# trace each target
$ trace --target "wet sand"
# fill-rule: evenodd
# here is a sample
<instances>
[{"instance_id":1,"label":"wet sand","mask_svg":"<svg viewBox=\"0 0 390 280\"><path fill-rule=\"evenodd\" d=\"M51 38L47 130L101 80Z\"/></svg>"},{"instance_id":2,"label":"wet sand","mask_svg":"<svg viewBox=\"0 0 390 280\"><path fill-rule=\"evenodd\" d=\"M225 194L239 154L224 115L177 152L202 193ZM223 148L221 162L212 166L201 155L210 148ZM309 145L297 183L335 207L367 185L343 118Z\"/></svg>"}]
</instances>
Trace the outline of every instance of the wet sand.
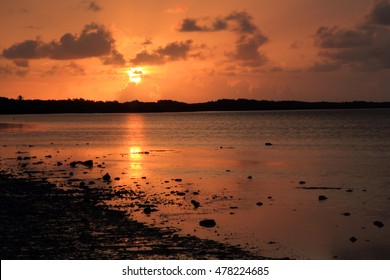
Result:
<instances>
[{"instance_id":1,"label":"wet sand","mask_svg":"<svg viewBox=\"0 0 390 280\"><path fill-rule=\"evenodd\" d=\"M109 209L99 203L105 194L94 192L87 186L66 190L57 188L44 180L36 180L18 179L0 173L0 205L1 259L149 259L263 259L263 257L254 255L237 247L191 236L181 236L171 230L153 228L126 217L125 212Z\"/></svg>"}]
</instances>

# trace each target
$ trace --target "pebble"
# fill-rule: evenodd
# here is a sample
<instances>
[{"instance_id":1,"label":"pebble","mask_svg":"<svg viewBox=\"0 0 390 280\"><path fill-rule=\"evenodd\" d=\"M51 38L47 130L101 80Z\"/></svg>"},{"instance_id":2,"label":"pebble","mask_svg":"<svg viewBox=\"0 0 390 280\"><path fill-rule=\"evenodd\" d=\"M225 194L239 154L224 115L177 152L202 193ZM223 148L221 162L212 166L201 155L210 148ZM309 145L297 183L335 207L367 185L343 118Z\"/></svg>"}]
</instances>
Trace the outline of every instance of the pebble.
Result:
<instances>
[{"instance_id":1,"label":"pebble","mask_svg":"<svg viewBox=\"0 0 390 280\"><path fill-rule=\"evenodd\" d=\"M327 197L323 195L319 195L318 200L321 201L329 199Z\"/></svg>"},{"instance_id":2,"label":"pebble","mask_svg":"<svg viewBox=\"0 0 390 280\"><path fill-rule=\"evenodd\" d=\"M382 228L384 225L382 222L378 221L374 221L373 224L379 228Z\"/></svg>"},{"instance_id":3,"label":"pebble","mask_svg":"<svg viewBox=\"0 0 390 280\"><path fill-rule=\"evenodd\" d=\"M199 223L200 226L204 227L211 228L216 226L216 223L214 219L203 219L205 220L201 220Z\"/></svg>"}]
</instances>

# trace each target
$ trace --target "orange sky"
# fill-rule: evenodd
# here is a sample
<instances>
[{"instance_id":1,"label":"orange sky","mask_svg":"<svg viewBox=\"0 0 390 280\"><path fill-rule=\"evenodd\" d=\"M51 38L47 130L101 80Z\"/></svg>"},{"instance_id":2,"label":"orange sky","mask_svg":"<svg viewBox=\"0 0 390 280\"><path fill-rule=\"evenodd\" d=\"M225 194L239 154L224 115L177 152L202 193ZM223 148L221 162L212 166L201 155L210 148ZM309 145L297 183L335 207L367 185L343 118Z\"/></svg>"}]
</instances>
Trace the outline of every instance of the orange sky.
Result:
<instances>
[{"instance_id":1,"label":"orange sky","mask_svg":"<svg viewBox=\"0 0 390 280\"><path fill-rule=\"evenodd\" d=\"M97 100L142 101L156 101L160 99L171 99L187 102L207 101L223 98L246 98L279 100L332 101L366 100L371 101L390 101L390 0L350 0L269 0L184 1L80 0L58 1L32 0L0 0L0 96L15 98L20 95L27 99L56 99L81 98Z\"/></svg>"}]
</instances>

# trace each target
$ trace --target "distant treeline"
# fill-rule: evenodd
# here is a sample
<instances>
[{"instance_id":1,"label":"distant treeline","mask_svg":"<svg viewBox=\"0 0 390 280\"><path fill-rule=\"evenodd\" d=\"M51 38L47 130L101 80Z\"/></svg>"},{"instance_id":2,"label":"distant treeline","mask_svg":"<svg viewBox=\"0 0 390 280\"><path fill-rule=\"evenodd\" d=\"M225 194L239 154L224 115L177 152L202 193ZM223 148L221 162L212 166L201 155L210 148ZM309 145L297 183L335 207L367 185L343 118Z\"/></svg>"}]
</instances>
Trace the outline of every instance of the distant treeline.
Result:
<instances>
[{"instance_id":1,"label":"distant treeline","mask_svg":"<svg viewBox=\"0 0 390 280\"><path fill-rule=\"evenodd\" d=\"M366 102L362 101L344 102L312 102L290 101L275 101L239 99L223 99L201 103L186 103L170 100L161 100L157 102L146 102L134 101L121 103L116 101L96 101L81 99L55 100L25 100L20 97L17 99L12 99L0 97L0 114L41 114L64 113L130 113L159 112L182 112L205 111L237 111L260 110L292 110L315 109L347 109L370 108L390 108L390 102Z\"/></svg>"}]
</instances>

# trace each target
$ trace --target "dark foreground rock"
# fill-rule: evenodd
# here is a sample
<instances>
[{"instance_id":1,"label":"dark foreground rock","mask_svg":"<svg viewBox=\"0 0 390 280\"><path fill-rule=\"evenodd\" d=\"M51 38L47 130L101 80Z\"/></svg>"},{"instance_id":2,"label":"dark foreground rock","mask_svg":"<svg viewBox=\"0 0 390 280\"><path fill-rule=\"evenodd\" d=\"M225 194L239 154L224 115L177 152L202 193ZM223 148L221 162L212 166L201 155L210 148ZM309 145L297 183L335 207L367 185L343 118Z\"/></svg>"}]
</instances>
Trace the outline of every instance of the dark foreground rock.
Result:
<instances>
[{"instance_id":1,"label":"dark foreground rock","mask_svg":"<svg viewBox=\"0 0 390 280\"><path fill-rule=\"evenodd\" d=\"M122 212L110 210L103 206L96 206L97 199L88 194L88 189L82 189L77 193L64 191L46 183L38 182L31 182L7 178L0 174L0 219L0 251L1 259L165 259L262 259L262 257L256 256L237 247L189 236L178 236L174 231L164 230L149 227L130 219Z\"/></svg>"}]
</instances>

